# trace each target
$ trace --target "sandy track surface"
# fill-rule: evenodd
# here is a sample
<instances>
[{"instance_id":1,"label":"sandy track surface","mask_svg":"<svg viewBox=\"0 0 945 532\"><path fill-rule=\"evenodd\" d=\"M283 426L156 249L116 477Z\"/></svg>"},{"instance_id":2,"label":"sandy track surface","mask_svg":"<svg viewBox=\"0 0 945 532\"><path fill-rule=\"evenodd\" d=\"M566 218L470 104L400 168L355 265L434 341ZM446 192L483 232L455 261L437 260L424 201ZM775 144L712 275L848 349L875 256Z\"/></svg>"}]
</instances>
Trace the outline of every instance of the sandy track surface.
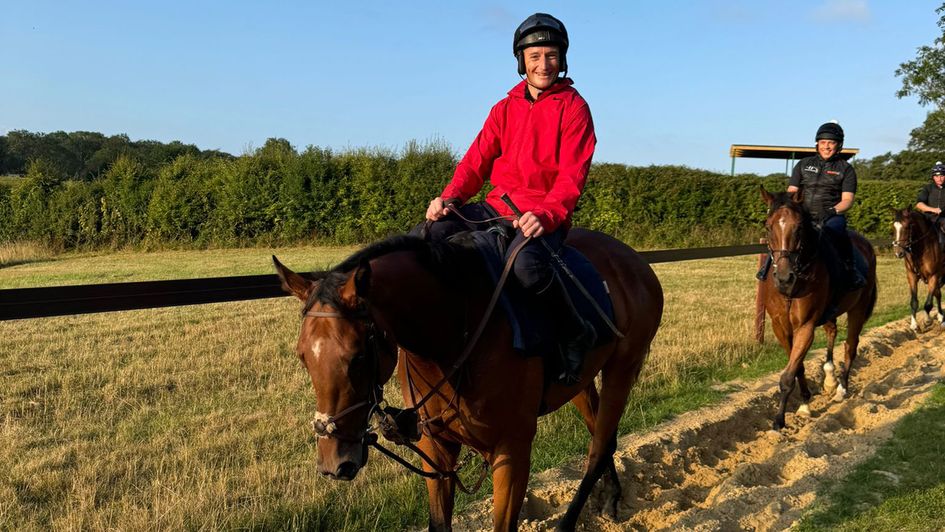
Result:
<instances>
[{"instance_id":1,"label":"sandy track surface","mask_svg":"<svg viewBox=\"0 0 945 532\"><path fill-rule=\"evenodd\" d=\"M795 389L787 418L788 428L778 434L770 430L776 407L777 373L748 383L732 383L734 392L719 405L687 413L644 434L621 437L615 459L624 494L615 511L607 503L610 486L600 481L582 514L578 529L595 531L638 530L784 530L799 518L824 480L842 477L861 461L874 453L879 444L890 437L895 423L925 399L934 384L942 380L945 357L945 334L937 323L920 335L910 330L906 319L874 329L861 338L860 353L851 375L848 399L838 403L822 390L824 350L811 351L805 363L813 394L810 417L792 414L799 404L799 394ZM532 477L519 529L534 531L552 529L563 515L583 473L584 460L567 467L547 471ZM457 530L491 529L491 501L484 501L454 520ZM838 342L835 359L842 360L842 345Z\"/></svg>"}]
</instances>

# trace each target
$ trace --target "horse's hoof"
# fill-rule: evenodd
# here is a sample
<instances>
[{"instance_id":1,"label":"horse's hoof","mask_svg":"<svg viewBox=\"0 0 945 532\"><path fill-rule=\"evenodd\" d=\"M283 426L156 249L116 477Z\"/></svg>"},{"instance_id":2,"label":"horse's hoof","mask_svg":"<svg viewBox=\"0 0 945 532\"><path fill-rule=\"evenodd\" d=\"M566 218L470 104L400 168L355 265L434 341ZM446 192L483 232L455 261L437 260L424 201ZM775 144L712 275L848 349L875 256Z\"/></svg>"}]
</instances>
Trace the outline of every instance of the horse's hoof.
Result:
<instances>
[{"instance_id":1,"label":"horse's hoof","mask_svg":"<svg viewBox=\"0 0 945 532\"><path fill-rule=\"evenodd\" d=\"M808 404L807 403L803 403L798 408L796 413L798 416L809 417L811 416L811 412Z\"/></svg>"},{"instance_id":2,"label":"horse's hoof","mask_svg":"<svg viewBox=\"0 0 945 532\"><path fill-rule=\"evenodd\" d=\"M913 332L917 332L918 330L918 325L916 320L914 316L913 318L912 316L910 324L910 328Z\"/></svg>"},{"instance_id":3,"label":"horse's hoof","mask_svg":"<svg viewBox=\"0 0 945 532\"><path fill-rule=\"evenodd\" d=\"M823 385L825 391L830 392L835 390L837 386L837 382L834 371L836 369L832 363L825 363L823 367L824 373L824 381Z\"/></svg>"},{"instance_id":4,"label":"horse's hoof","mask_svg":"<svg viewBox=\"0 0 945 532\"><path fill-rule=\"evenodd\" d=\"M846 398L847 390L841 385L839 385L833 398L833 401L837 402L841 402Z\"/></svg>"}]
</instances>

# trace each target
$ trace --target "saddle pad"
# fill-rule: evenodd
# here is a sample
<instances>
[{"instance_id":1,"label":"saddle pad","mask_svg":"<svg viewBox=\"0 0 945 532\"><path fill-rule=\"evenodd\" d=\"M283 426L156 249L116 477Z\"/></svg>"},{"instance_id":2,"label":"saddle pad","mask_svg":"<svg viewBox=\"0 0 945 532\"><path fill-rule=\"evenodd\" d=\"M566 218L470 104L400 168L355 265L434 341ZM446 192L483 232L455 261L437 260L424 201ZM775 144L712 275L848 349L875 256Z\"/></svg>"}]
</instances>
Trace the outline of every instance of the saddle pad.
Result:
<instances>
[{"instance_id":1,"label":"saddle pad","mask_svg":"<svg viewBox=\"0 0 945 532\"><path fill-rule=\"evenodd\" d=\"M510 276L503 290L499 304L507 317L513 333L513 347L529 356L538 356L549 353L556 348L554 341L557 336L552 328L548 310L544 308ZM613 305L603 279L588 259L576 249L566 245L557 252L566 265L609 318L613 322ZM481 254L494 286L498 281L505 265L504 244L496 234L484 231L472 231L457 240L468 246L470 242ZM558 271L579 313L595 327L598 339L597 346L606 343L614 334L568 275ZM553 266L557 267L552 257Z\"/></svg>"}]
</instances>

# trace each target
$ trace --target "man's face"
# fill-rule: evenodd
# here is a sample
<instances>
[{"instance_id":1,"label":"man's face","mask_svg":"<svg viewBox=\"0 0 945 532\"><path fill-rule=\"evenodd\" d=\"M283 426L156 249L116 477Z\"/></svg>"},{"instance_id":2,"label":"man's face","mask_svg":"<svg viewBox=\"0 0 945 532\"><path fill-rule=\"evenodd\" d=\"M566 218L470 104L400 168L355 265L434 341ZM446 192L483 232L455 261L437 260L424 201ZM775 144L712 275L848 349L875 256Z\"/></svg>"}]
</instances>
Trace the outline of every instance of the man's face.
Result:
<instances>
[{"instance_id":1,"label":"man's face","mask_svg":"<svg viewBox=\"0 0 945 532\"><path fill-rule=\"evenodd\" d=\"M834 140L821 139L817 141L817 151L820 156L824 159L828 159L833 156L837 152L838 142Z\"/></svg>"},{"instance_id":2,"label":"man's face","mask_svg":"<svg viewBox=\"0 0 945 532\"><path fill-rule=\"evenodd\" d=\"M933 175L933 180L937 187L942 187L945 182L945 174L939 174L937 175Z\"/></svg>"},{"instance_id":3,"label":"man's face","mask_svg":"<svg viewBox=\"0 0 945 532\"><path fill-rule=\"evenodd\" d=\"M529 84L540 90L547 90L556 80L560 70L559 55L559 51L557 47L544 47L537 46L527 48L523 51L525 64L526 76Z\"/></svg>"}]
</instances>

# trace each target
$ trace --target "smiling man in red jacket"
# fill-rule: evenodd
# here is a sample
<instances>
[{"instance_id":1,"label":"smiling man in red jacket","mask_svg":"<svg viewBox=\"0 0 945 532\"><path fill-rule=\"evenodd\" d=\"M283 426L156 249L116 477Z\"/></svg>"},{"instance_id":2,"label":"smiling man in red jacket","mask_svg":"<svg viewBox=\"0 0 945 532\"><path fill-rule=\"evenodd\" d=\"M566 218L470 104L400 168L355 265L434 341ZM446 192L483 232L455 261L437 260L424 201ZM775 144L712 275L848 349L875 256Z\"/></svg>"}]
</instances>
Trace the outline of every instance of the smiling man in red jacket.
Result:
<instances>
[{"instance_id":1,"label":"smiling man in red jacket","mask_svg":"<svg viewBox=\"0 0 945 532\"><path fill-rule=\"evenodd\" d=\"M518 73L525 78L492 108L482 129L457 167L452 179L439 196L430 202L425 218L431 221L430 234L433 239L445 238L458 231L473 229L445 208L448 203L458 204L464 217L475 220L513 214L499 197L507 193L523 214L511 224L519 230L507 249L512 249L525 237L541 237L556 250L564 243L574 209L585 185L596 142L590 109L567 76L568 34L562 22L550 15L537 12L525 20L514 33L513 50L518 62ZM520 252L514 265L514 276L525 289L534 294L552 311L555 330L560 334L564 367L559 379L568 384L576 382L584 352L596 341L593 327L579 316L552 264L550 256L539 242L532 240ZM484 204L466 202L480 191L487 179L493 186Z\"/></svg>"}]
</instances>

